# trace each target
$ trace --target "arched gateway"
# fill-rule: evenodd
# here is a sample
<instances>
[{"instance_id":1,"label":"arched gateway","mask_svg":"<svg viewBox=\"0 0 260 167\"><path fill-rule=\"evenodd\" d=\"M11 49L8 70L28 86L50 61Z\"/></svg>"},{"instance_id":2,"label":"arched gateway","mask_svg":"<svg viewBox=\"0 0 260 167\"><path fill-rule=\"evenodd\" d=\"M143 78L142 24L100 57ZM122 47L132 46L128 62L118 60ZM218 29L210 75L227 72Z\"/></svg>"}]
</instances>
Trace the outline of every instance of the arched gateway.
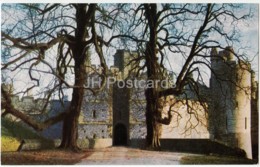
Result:
<instances>
[{"instance_id":1,"label":"arched gateway","mask_svg":"<svg viewBox=\"0 0 260 167\"><path fill-rule=\"evenodd\" d=\"M124 124L120 123L118 123L114 128L114 134L113 141L113 145L118 146L123 146L127 145L127 129Z\"/></svg>"}]
</instances>

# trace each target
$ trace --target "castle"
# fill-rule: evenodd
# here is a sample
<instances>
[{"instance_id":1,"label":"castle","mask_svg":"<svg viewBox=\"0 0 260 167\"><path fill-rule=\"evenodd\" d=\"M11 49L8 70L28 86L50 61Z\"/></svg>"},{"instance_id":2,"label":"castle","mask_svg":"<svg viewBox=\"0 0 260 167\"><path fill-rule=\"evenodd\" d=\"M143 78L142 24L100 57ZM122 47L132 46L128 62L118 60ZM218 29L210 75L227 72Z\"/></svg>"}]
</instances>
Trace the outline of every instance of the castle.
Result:
<instances>
[{"instance_id":1,"label":"castle","mask_svg":"<svg viewBox=\"0 0 260 167\"><path fill-rule=\"evenodd\" d=\"M251 136L251 114L258 113L258 109L250 103L256 100L257 86L256 82L249 65L242 61L236 62L234 56L234 52L231 47L227 47L226 49L218 53L216 49L212 49L211 54L211 65L212 71L209 88L199 84L200 88L200 96L212 100L207 102L207 108L205 109L189 89L186 91L189 97L188 103L193 106L192 109L195 114L189 114L186 103L179 102L170 110L175 111L170 125L162 125L161 138L209 138L224 143L229 146L241 148L247 153L247 157L252 157ZM131 139L140 138L145 138L146 133L145 120L145 100L144 89L132 88L134 89L120 88L113 86L95 98L91 94L86 92L86 96L82 110L83 115L80 126L80 138L113 138L113 145L122 144L117 139L123 138L123 143L131 145ZM134 53L127 52L119 49L115 55L115 67L111 67L111 74L119 80L124 80L129 76L129 72L131 68L131 64L126 66ZM168 96L163 109L162 115L166 117L170 105L172 101L176 101L176 97ZM95 76L95 70L91 70L90 74Z\"/></svg>"},{"instance_id":2,"label":"castle","mask_svg":"<svg viewBox=\"0 0 260 167\"><path fill-rule=\"evenodd\" d=\"M171 106L173 116L170 125L161 125L161 139L174 139L178 138L203 139L208 139L216 141L232 147L238 147L245 151L248 158L252 158L252 145L258 145L258 85L250 68L250 65L241 61L237 62L235 60L232 48L228 47L224 50L219 52L215 49L212 49L210 57L212 71L210 81L210 87L205 86L198 83L199 88L199 96L209 100L200 103L192 90L186 86L186 91L187 97L179 97L169 96L164 100L162 110L162 117L167 117L167 112ZM105 141L104 146L118 145L136 145L135 139L145 139L146 135L145 114L145 102L144 88L134 88L118 87L115 83L107 87L95 96L89 91L85 91L84 99L81 113L79 121L79 139L97 140L102 139ZM109 76L113 77L118 82L128 79L130 75L132 66L128 64L129 60L138 53L121 50L118 50L114 56L114 64L109 71ZM58 101L51 101L49 107L49 112L42 114L36 113L30 114L41 119L52 116L65 109L69 104L68 100L63 107ZM14 96L13 101L15 105L20 106L20 104L26 113L37 104L42 100L33 101L32 97L24 97L21 102ZM59 123L40 133L45 136L53 139L61 137L61 131L62 123ZM91 78L97 77L102 69L88 63L86 69L86 75ZM146 74L141 74L140 78L146 79ZM171 77L171 73L165 73L165 77ZM173 107L170 105L175 104Z\"/></svg>"}]
</instances>

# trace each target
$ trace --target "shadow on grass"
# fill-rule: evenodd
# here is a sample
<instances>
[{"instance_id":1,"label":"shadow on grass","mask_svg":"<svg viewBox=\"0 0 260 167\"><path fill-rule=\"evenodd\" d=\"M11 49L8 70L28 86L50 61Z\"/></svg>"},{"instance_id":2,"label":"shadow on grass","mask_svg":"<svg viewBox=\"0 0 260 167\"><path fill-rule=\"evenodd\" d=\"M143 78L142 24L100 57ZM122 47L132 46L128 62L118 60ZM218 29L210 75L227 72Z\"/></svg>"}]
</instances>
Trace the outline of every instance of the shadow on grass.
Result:
<instances>
[{"instance_id":1,"label":"shadow on grass","mask_svg":"<svg viewBox=\"0 0 260 167\"><path fill-rule=\"evenodd\" d=\"M186 156L181 158L180 163L181 164L242 164L256 164L259 162L256 160L252 160L244 158L238 157L220 156L210 155L207 155L203 156Z\"/></svg>"},{"instance_id":2,"label":"shadow on grass","mask_svg":"<svg viewBox=\"0 0 260 167\"><path fill-rule=\"evenodd\" d=\"M54 149L52 150L45 150L33 151L13 152L7 152L1 153L1 164L4 165L72 165L78 163L83 159L86 158L92 154L92 152L88 152L86 151L78 153L77 153L70 151Z\"/></svg>"}]
</instances>

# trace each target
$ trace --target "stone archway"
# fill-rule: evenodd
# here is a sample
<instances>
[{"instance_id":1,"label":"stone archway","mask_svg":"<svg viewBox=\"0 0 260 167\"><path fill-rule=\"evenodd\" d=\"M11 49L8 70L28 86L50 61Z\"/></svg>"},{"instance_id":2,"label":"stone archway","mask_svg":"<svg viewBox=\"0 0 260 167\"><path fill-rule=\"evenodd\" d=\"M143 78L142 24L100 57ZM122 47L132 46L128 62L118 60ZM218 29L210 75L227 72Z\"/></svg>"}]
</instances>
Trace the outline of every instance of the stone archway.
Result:
<instances>
[{"instance_id":1,"label":"stone archway","mask_svg":"<svg viewBox=\"0 0 260 167\"><path fill-rule=\"evenodd\" d=\"M114 128L114 132L113 145L118 146L126 146L127 144L127 129L125 125L121 123L118 123Z\"/></svg>"}]
</instances>

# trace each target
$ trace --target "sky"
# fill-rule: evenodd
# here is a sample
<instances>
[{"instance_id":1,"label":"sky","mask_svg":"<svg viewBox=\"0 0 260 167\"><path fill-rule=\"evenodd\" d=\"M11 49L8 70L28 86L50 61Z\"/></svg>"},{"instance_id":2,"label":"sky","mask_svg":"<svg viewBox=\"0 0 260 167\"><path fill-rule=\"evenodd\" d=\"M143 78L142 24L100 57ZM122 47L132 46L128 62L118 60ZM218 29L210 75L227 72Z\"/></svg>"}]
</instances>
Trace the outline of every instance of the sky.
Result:
<instances>
[{"instance_id":1,"label":"sky","mask_svg":"<svg viewBox=\"0 0 260 167\"><path fill-rule=\"evenodd\" d=\"M259 73L258 72L259 64L258 66L259 61L258 57L259 47L259 5L253 4L250 5L255 9L256 17L249 21L248 25L240 25L239 27L242 32L242 40L245 47L250 47L248 48L250 55L250 59L254 62L252 63L252 67L256 72L258 77ZM175 63L176 59L174 61L170 56L169 59L165 61L169 70L179 71L182 66L183 62L177 61L179 63ZM113 64L113 55L115 52L115 50L113 50L109 52L109 56L107 58L108 66L112 66ZM25 88L27 86L27 82L20 82L19 84L18 82L16 87L23 87L21 86L22 84ZM92 60L94 64L98 64L98 59L92 57ZM240 52L239 48L234 48L236 52L240 53ZM23 76L24 75L18 74L21 75L20 77L24 78L26 75ZM24 2L33 2L31 1L21 1ZM8 1L1 1L1 3L6 2ZM46 80L46 83L48 83L48 80ZM43 2L47 2L49 1L45 1ZM76 2L80 2L82 1L78 1ZM111 1L109 2L113 2L115 1ZM15 2L17 1L12 1ZM222 1L217 1L220 2ZM72 93L67 93L70 94Z\"/></svg>"}]
</instances>

